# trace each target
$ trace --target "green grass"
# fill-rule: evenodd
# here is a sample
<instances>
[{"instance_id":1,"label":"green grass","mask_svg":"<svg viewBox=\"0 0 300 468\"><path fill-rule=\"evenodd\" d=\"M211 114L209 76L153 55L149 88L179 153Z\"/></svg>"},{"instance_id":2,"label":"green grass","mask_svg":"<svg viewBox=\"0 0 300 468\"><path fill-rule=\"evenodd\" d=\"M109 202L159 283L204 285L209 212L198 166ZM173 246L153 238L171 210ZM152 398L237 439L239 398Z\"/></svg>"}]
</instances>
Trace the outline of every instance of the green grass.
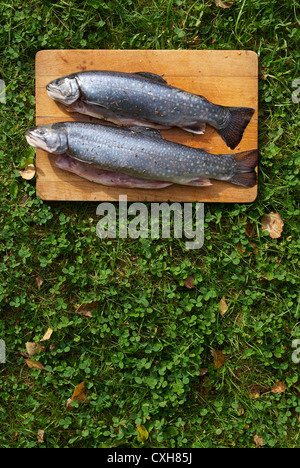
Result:
<instances>
[{"instance_id":1,"label":"green grass","mask_svg":"<svg viewBox=\"0 0 300 468\"><path fill-rule=\"evenodd\" d=\"M7 345L7 363L0 365L0 393L1 447L191 447L256 447L254 436L262 437L265 448L299 447L299 365L292 360L292 341L300 338L299 315L299 234L298 230L299 104L292 102L293 80L300 78L299 17L296 0L238 0L228 9L216 7L214 1L152 0L41 2L34 0L23 2L9 0L0 4L0 77L8 86L6 104L0 104L0 203L0 251L0 335ZM48 48L86 48L212 49L248 49L258 52L260 66L259 89L259 148L261 156L259 171L259 196L251 205L205 204L205 240L202 250L186 251L182 241L175 239L126 239L100 240L96 235L96 203L45 203L35 195L35 181L24 181L17 171L33 156L24 138L24 130L35 123L34 92L34 58L38 50ZM26 364L26 342L39 341L49 327L54 331L42 352L33 358L45 365L45 370L30 369ZM273 211L279 213L285 223L281 238L273 239L262 231L261 217ZM88 404L74 402L72 408L65 408L75 386L85 380ZM78 307L90 302L98 303L92 318L77 314ZM212 352L219 349L227 356L224 366L215 368ZM145 444L139 440L136 425L144 425L150 434ZM285 392L275 394L270 390L278 380L285 384ZM224 294L229 308L224 316L220 314L219 303ZM254 223L255 237L246 236L246 221ZM184 279L193 274L196 288L185 288ZM44 430L44 443L37 441L38 430ZM36 281L38 275L44 280L39 290Z\"/></svg>"}]
</instances>

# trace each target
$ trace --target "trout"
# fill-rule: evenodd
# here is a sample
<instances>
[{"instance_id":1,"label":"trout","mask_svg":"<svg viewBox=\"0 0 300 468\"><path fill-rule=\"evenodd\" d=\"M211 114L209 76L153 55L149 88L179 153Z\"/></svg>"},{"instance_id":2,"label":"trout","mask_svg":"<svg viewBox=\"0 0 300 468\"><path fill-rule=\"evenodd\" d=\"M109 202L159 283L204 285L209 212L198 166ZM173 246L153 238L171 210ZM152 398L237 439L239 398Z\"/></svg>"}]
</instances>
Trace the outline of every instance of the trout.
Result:
<instances>
[{"instance_id":1,"label":"trout","mask_svg":"<svg viewBox=\"0 0 300 468\"><path fill-rule=\"evenodd\" d=\"M158 75L146 72L126 73L107 71L86 71L71 74L54 80L46 86L48 95L54 100L64 105L67 111L85 114L112 122L118 125L133 126L133 125L150 127L158 129L168 129L174 127L178 127L189 132L200 134L204 133L206 124L213 126L231 150L235 148L241 140L245 129L250 121L254 112L254 108L244 107L229 107L215 104L209 101L203 96L190 93L181 89L168 85L165 79Z\"/></svg>"},{"instance_id":2,"label":"trout","mask_svg":"<svg viewBox=\"0 0 300 468\"><path fill-rule=\"evenodd\" d=\"M256 168L258 156L256 149L235 154L211 154L202 149L198 149L166 140L157 130L140 127L118 127L82 122L61 122L49 125L36 127L26 130L26 141L32 146L57 155L66 155L83 163L93 165L96 169L126 174L130 177L159 182L157 188L162 188L161 183L199 186L211 185L210 179L225 181L245 187L253 187L256 183Z\"/></svg>"}]
</instances>

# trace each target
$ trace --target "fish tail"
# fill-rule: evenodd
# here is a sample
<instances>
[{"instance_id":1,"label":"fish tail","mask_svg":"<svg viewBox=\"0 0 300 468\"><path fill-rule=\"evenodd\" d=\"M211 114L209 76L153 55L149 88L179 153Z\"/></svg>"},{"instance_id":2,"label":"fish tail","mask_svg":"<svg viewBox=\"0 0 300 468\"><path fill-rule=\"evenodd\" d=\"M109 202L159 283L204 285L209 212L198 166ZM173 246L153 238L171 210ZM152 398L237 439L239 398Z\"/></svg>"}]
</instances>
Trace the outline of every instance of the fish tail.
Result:
<instances>
[{"instance_id":1,"label":"fish tail","mask_svg":"<svg viewBox=\"0 0 300 468\"><path fill-rule=\"evenodd\" d=\"M232 155L237 164L237 166L233 175L230 180L231 183L245 187L252 187L256 185L257 179L257 175L255 169L258 163L258 150L251 150Z\"/></svg>"},{"instance_id":2,"label":"fish tail","mask_svg":"<svg viewBox=\"0 0 300 468\"><path fill-rule=\"evenodd\" d=\"M228 122L226 127L217 130L220 135L227 145L232 149L234 149L242 139L244 131L251 119L253 115L255 110L253 108L241 107L227 107L230 113Z\"/></svg>"}]
</instances>

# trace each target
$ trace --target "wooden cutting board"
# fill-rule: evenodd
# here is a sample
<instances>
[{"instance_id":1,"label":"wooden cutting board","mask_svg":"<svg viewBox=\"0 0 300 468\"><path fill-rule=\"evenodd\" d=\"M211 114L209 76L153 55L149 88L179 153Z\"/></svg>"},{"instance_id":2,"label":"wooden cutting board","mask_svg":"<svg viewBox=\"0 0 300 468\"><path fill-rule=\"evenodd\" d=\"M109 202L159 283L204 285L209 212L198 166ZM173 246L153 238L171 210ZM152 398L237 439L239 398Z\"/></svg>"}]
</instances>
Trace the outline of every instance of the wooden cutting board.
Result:
<instances>
[{"instance_id":1,"label":"wooden cutting board","mask_svg":"<svg viewBox=\"0 0 300 468\"><path fill-rule=\"evenodd\" d=\"M204 135L195 135L178 129L174 129L160 132L166 139L197 148L201 147L212 153L233 153L258 148L258 64L257 55L251 51L200 50L43 50L36 54L36 124L40 125L61 121L78 121L104 122L78 114L70 114L62 110L46 93L46 84L56 78L75 72L87 70L106 70L128 72L148 71L163 76L169 84L193 93L202 95L216 104L231 106L243 106L255 108L255 113L244 133L243 139L235 150L230 150L214 129L208 126ZM112 188L89 182L75 175L57 168L53 163L53 156L41 150L36 150L37 193L43 200L80 201L118 201L120 194L127 195L128 201L159 201L248 203L254 201L257 195L257 187L246 188L219 181L213 181L213 185L208 187L192 187L176 185L157 190Z\"/></svg>"}]
</instances>

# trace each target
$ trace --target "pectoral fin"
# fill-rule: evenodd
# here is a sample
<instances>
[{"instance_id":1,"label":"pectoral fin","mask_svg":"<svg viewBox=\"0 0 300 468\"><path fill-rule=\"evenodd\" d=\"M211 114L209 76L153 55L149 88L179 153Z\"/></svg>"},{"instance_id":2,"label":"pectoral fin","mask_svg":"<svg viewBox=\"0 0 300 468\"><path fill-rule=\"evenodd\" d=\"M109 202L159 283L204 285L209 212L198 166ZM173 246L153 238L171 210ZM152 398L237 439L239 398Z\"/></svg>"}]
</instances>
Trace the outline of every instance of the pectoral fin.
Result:
<instances>
[{"instance_id":1,"label":"pectoral fin","mask_svg":"<svg viewBox=\"0 0 300 468\"><path fill-rule=\"evenodd\" d=\"M212 184L208 178L197 178L199 179L194 179L190 181L182 183L182 185L196 186L198 187L207 186L211 186Z\"/></svg>"},{"instance_id":2,"label":"pectoral fin","mask_svg":"<svg viewBox=\"0 0 300 468\"><path fill-rule=\"evenodd\" d=\"M152 80L152 81L166 84L167 82L166 80L159 75L153 73L145 72L135 72L134 75L136 75Z\"/></svg>"}]
</instances>

